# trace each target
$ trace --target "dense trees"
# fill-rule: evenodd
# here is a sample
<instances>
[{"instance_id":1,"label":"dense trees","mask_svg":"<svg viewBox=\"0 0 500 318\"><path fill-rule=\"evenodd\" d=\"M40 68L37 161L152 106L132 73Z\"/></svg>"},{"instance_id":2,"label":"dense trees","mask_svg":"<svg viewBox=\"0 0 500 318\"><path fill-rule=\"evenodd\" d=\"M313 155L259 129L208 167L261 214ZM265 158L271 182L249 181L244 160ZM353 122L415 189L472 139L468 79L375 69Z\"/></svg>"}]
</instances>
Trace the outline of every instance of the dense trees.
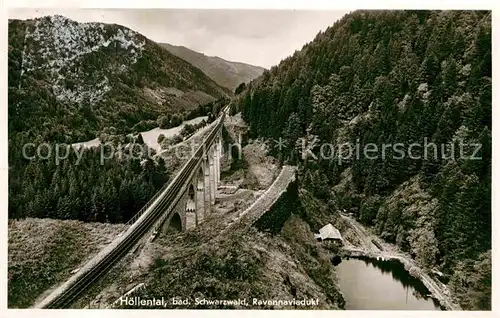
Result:
<instances>
[{"instance_id":1,"label":"dense trees","mask_svg":"<svg viewBox=\"0 0 500 318\"><path fill-rule=\"evenodd\" d=\"M112 141L118 154L126 150L117 148L118 143L125 144L131 142L145 146L141 133L133 141L124 135L132 135L158 127L169 128L181 124L184 120L202 116L214 116L226 102L228 90L220 87L197 68L170 53L159 45L124 27L116 25L83 25L62 17L54 19L46 17L37 19L35 34L33 21L9 20L9 80L8 130L9 138L9 216L18 218L30 216L105 222L124 222L139 209L169 177L162 162L154 162L147 156L132 158L110 158L100 164L100 148L85 151L80 159L72 151L69 158L56 165L52 155L49 160L37 158L28 161L21 151L28 142L37 145L48 143L52 149L58 144L68 144L100 138L102 142ZM46 40L54 35L54 27L73 39L70 45L61 48L63 42ZM186 98L177 93L184 91L200 91L204 93ZM127 36L128 45L121 43L124 31ZM60 77L64 88L58 87ZM174 94L166 93L173 88Z\"/></svg>"},{"instance_id":2,"label":"dense trees","mask_svg":"<svg viewBox=\"0 0 500 318\"><path fill-rule=\"evenodd\" d=\"M450 281L450 284L453 291L459 298L462 304L466 308L491 308L492 268L491 250L481 254L476 261L467 259L458 263Z\"/></svg>"},{"instance_id":3,"label":"dense trees","mask_svg":"<svg viewBox=\"0 0 500 318\"><path fill-rule=\"evenodd\" d=\"M130 133L155 128L157 117L164 116L166 111L170 113L197 113L197 105L228 96L227 89L220 87L197 68L170 53L161 46L122 26L105 24L86 26L64 18L67 29L61 30L74 40L70 47L60 47L64 41L47 41L48 37L55 36L52 30L61 27L48 17L38 18L35 35L34 20L9 20L8 80L9 94L9 135L18 131L30 132L48 141L78 142L95 138L103 128L114 125L120 133ZM141 43L142 49L121 43L118 38L125 33L129 34L135 44ZM166 93L166 88L173 89L177 92L200 91L204 93L193 97ZM166 105L157 99L165 100ZM163 119L159 124L165 124Z\"/></svg>"},{"instance_id":4,"label":"dense trees","mask_svg":"<svg viewBox=\"0 0 500 318\"><path fill-rule=\"evenodd\" d=\"M166 129L178 126L184 121L193 119L199 117L204 116L208 116L211 122L214 118L214 114L218 114L224 105L226 105L230 100L226 98L221 98L212 102L201 104L192 110L180 113L161 115L157 118L156 124L162 129Z\"/></svg>"},{"instance_id":5,"label":"dense trees","mask_svg":"<svg viewBox=\"0 0 500 318\"><path fill-rule=\"evenodd\" d=\"M235 94L237 95L243 92L246 87L246 84L245 83L241 83L235 90Z\"/></svg>"},{"instance_id":6,"label":"dense trees","mask_svg":"<svg viewBox=\"0 0 500 318\"><path fill-rule=\"evenodd\" d=\"M84 221L107 222L115 223L125 222L137 212L157 190L163 186L168 179L168 174L162 159L155 161L151 159L128 156L124 153L120 161L116 158L101 160L101 149L98 147L84 150L80 159L74 152L57 166L53 160L46 160L36 159L27 163L24 170L12 172L9 190L9 216L13 218L32 217L47 217L61 219L76 219Z\"/></svg>"},{"instance_id":7,"label":"dense trees","mask_svg":"<svg viewBox=\"0 0 500 318\"><path fill-rule=\"evenodd\" d=\"M437 267L450 276L458 266L467 272L472 266L460 265L465 260L476 260L491 247L491 13L478 11L357 11L344 17L297 52L263 74L259 81L251 82L239 99L238 106L251 129L251 134L277 140L282 137L284 147L273 149L273 154L283 160L299 163L306 168L304 183L319 197L329 201L333 196L338 209L348 209L357 214L361 221L373 225L381 236L409 252L426 267ZM334 158L303 161L297 154L297 140L310 134L320 141L310 150L319 156L321 144L328 143L336 147L344 143L359 144L362 150L367 144L383 145L401 143L404 156L399 157L389 150L385 158L370 158L363 156L338 161L339 150ZM479 161L460 157L458 149L463 144L469 145L465 155L472 156L473 144L480 144ZM347 177L352 186L331 191L326 189ZM423 145L425 141L436 145L437 156L431 146L409 148L413 142Z\"/></svg>"}]
</instances>

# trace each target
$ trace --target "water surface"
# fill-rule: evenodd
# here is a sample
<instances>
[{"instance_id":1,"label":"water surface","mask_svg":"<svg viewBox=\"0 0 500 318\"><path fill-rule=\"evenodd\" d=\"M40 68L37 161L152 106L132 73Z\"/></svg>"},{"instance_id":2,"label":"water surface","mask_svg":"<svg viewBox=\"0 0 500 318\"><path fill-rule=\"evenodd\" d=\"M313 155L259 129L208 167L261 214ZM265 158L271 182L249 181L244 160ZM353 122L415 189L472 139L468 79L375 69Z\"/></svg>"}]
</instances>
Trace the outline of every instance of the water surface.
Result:
<instances>
[{"instance_id":1,"label":"water surface","mask_svg":"<svg viewBox=\"0 0 500 318\"><path fill-rule=\"evenodd\" d=\"M359 259L351 258L349 259L343 259L336 269L341 291L343 294L346 302L345 309L350 310L440 310L438 302L432 298L428 297L429 291L421 281L411 276L404 268L403 264L397 261L385 261L366 258Z\"/></svg>"}]
</instances>

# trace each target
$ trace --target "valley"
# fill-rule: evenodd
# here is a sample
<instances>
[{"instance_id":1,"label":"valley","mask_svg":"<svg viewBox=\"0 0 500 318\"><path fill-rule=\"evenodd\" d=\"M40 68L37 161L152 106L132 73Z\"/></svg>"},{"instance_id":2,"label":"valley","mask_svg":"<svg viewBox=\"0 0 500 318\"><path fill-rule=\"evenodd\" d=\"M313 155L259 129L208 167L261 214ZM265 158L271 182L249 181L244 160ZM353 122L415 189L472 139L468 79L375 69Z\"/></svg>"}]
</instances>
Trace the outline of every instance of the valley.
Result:
<instances>
[{"instance_id":1,"label":"valley","mask_svg":"<svg viewBox=\"0 0 500 318\"><path fill-rule=\"evenodd\" d=\"M9 20L8 73L9 202L8 209L8 308L139 309L190 309L491 310L492 248L492 111L491 11L357 10L336 20L296 51L269 69L206 55L183 46L157 41L126 26L99 22L79 22L60 15ZM76 150L56 160L36 146L63 147ZM128 304L122 297L180 300L164 304ZM329 223L342 239L318 240L318 233ZM267 32L253 27L248 44L266 39ZM195 34L200 47L211 33L205 29L206 19ZM476 159L462 156L462 150L479 149ZM304 306L277 300L310 300ZM26 144L36 145L30 149L32 157L26 157ZM248 57L251 44L240 53Z\"/></svg>"}]
</instances>

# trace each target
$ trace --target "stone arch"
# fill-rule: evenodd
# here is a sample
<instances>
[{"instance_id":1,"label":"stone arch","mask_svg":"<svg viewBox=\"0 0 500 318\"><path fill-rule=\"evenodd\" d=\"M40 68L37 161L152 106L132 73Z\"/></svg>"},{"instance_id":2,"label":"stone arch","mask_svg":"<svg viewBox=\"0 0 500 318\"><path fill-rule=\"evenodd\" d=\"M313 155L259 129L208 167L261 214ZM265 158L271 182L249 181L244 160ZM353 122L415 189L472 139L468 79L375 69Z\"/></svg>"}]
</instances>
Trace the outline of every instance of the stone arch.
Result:
<instances>
[{"instance_id":1,"label":"stone arch","mask_svg":"<svg viewBox=\"0 0 500 318\"><path fill-rule=\"evenodd\" d=\"M189 184L187 189L184 193L185 201L185 229L190 230L196 227L196 190L195 186L196 184L196 180L191 180Z\"/></svg>"},{"instance_id":2,"label":"stone arch","mask_svg":"<svg viewBox=\"0 0 500 318\"><path fill-rule=\"evenodd\" d=\"M196 209L195 203L196 197L196 191L194 186L193 183L191 183L188 188L187 193L187 199L188 199L186 203L186 211L190 212L194 212Z\"/></svg>"},{"instance_id":3,"label":"stone arch","mask_svg":"<svg viewBox=\"0 0 500 318\"><path fill-rule=\"evenodd\" d=\"M181 232L183 228L182 224L182 220L180 215L178 214L180 213L174 213L170 219L169 221L168 228L169 231L176 231Z\"/></svg>"},{"instance_id":4,"label":"stone arch","mask_svg":"<svg viewBox=\"0 0 500 318\"><path fill-rule=\"evenodd\" d=\"M190 199L194 199L195 193L193 184L190 184L188 191L188 196Z\"/></svg>"}]
</instances>

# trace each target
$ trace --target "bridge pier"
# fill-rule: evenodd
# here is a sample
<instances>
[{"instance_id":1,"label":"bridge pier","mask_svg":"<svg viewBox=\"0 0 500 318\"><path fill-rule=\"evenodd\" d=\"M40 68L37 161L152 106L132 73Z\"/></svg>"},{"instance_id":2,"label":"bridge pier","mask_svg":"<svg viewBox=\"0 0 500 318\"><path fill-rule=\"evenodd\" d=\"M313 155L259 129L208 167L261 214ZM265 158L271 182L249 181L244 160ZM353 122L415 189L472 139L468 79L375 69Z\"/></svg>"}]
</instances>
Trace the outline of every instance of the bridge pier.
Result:
<instances>
[{"instance_id":1,"label":"bridge pier","mask_svg":"<svg viewBox=\"0 0 500 318\"><path fill-rule=\"evenodd\" d=\"M211 213L212 207L215 202L216 193L220 180L220 164L222 152L222 136L219 132L215 137L212 144L204 154L188 179L186 185L182 189L183 193L170 212L165 212L172 215L167 218L162 226L163 231L178 229L182 231L188 231L200 225L207 216Z\"/></svg>"},{"instance_id":2,"label":"bridge pier","mask_svg":"<svg viewBox=\"0 0 500 318\"><path fill-rule=\"evenodd\" d=\"M217 184L221 183L220 182L221 172L220 158L221 159L223 153L222 140L222 134L220 133L218 138L217 145Z\"/></svg>"},{"instance_id":3,"label":"bridge pier","mask_svg":"<svg viewBox=\"0 0 500 318\"><path fill-rule=\"evenodd\" d=\"M196 224L197 226L202 222L205 217L206 210L205 199L205 176L203 170L203 162L198 169L198 173L196 177L196 182L197 186L196 191Z\"/></svg>"},{"instance_id":4,"label":"bridge pier","mask_svg":"<svg viewBox=\"0 0 500 318\"><path fill-rule=\"evenodd\" d=\"M203 162L204 168L204 197L205 215L209 215L211 212L211 189L212 187L210 181L210 170L209 159L206 157Z\"/></svg>"},{"instance_id":5,"label":"bridge pier","mask_svg":"<svg viewBox=\"0 0 500 318\"><path fill-rule=\"evenodd\" d=\"M220 166L220 159L222 155L222 139L221 134L219 134L216 139L213 146L213 153L215 170L214 171L214 177L215 189L217 189L220 182L220 171L221 173Z\"/></svg>"},{"instance_id":6,"label":"bridge pier","mask_svg":"<svg viewBox=\"0 0 500 318\"><path fill-rule=\"evenodd\" d=\"M210 182L210 202L212 205L215 204L216 184L215 176L216 172L215 167L215 161L214 148L209 149L209 162L210 170L209 174Z\"/></svg>"}]
</instances>

